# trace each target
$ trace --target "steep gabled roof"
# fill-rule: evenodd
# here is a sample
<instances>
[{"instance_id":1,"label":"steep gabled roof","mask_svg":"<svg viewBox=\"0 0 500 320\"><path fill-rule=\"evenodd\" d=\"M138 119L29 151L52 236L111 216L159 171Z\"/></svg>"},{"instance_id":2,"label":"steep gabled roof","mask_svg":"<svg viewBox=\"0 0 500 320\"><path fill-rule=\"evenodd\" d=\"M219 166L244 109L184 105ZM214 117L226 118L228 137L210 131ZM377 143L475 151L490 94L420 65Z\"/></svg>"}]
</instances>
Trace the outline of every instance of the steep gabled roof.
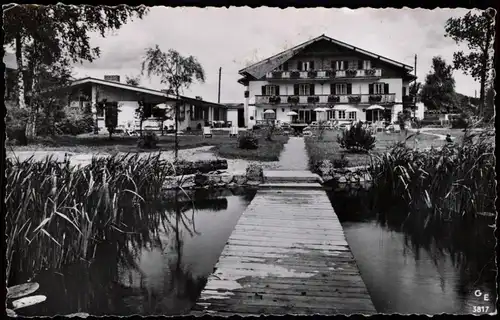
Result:
<instances>
[{"instance_id":1,"label":"steep gabled roof","mask_svg":"<svg viewBox=\"0 0 500 320\"><path fill-rule=\"evenodd\" d=\"M340 46L357 52L364 55L379 59L382 61L395 66L403 68L409 72L413 70L413 67L362 49L323 35L320 36L305 42L285 51L279 53L262 61L255 63L239 71L239 74L252 77L256 79L260 79L266 74L293 57L310 45L319 41L324 40L329 41Z\"/></svg>"}]
</instances>

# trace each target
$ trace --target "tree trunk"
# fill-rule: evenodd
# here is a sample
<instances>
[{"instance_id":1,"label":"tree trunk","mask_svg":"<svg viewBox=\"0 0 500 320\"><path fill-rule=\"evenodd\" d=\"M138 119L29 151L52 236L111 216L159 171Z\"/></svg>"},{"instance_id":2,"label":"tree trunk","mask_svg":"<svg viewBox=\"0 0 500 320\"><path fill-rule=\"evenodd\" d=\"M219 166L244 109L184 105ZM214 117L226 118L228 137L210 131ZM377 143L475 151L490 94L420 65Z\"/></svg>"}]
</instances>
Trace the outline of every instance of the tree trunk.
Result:
<instances>
[{"instance_id":1,"label":"tree trunk","mask_svg":"<svg viewBox=\"0 0 500 320\"><path fill-rule=\"evenodd\" d=\"M18 97L18 103L19 107L23 109L26 108L25 98L24 79L24 75L23 73L24 69L22 49L22 41L21 34L17 33L15 40L16 52L17 71Z\"/></svg>"},{"instance_id":2,"label":"tree trunk","mask_svg":"<svg viewBox=\"0 0 500 320\"><path fill-rule=\"evenodd\" d=\"M176 163L178 159L178 150L179 146L178 139L178 130L179 112L180 108L179 101L179 91L180 90L176 89L176 94L177 100L175 104L175 116L174 114L175 120L175 136L174 141L175 139L174 150L174 159Z\"/></svg>"},{"instance_id":3,"label":"tree trunk","mask_svg":"<svg viewBox=\"0 0 500 320\"><path fill-rule=\"evenodd\" d=\"M485 100L485 88L488 72L489 72L488 68L489 52L490 42L492 36L491 31L492 28L490 19L488 19L487 25L487 29L485 45L485 49L483 53L482 70L480 80L480 91L479 116L482 117L484 116Z\"/></svg>"}]
</instances>

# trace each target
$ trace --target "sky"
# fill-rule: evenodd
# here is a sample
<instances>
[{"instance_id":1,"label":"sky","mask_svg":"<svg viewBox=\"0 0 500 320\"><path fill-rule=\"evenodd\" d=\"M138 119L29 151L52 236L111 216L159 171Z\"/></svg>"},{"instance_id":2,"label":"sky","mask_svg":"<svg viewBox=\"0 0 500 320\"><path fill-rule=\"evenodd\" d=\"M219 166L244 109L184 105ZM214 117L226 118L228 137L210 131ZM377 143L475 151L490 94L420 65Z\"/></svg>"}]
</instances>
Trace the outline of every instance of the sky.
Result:
<instances>
[{"instance_id":1,"label":"sky","mask_svg":"<svg viewBox=\"0 0 500 320\"><path fill-rule=\"evenodd\" d=\"M149 13L142 19L136 19L103 38L99 35L91 34L91 45L100 47L102 56L93 62L75 65L75 78L88 76L102 78L106 74L120 75L124 82L125 76L138 76L146 48L157 45L164 51L174 49L183 55L196 57L205 70L206 83L195 83L183 93L188 96L201 96L204 100L217 102L219 68L222 67L221 86L221 103L242 103L244 99L244 86L236 82L241 77L237 72L252 62L256 62L323 34L330 37L414 67L414 57L417 53L417 81L424 82L431 65L432 57L440 54L451 65L454 52L460 49L467 52L466 47L457 45L453 40L444 36L444 26L448 18L463 16L469 9L378 9L364 8L352 10L345 8L324 8L284 9L263 7L254 9L246 7L214 8L185 8L151 7ZM471 96L479 95L479 84L458 70L454 72L457 92ZM142 76L140 85L156 89L162 89L159 79Z\"/></svg>"}]
</instances>

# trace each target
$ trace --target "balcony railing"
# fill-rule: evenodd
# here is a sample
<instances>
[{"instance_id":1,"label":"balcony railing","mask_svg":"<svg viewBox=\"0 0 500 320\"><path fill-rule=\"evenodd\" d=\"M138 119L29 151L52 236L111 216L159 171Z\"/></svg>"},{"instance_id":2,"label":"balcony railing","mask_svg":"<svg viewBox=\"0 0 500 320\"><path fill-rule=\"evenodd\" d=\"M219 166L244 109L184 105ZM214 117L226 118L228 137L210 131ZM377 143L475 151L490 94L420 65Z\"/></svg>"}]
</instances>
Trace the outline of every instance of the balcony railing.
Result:
<instances>
[{"instance_id":1,"label":"balcony railing","mask_svg":"<svg viewBox=\"0 0 500 320\"><path fill-rule=\"evenodd\" d=\"M345 78L376 78L382 76L382 69L352 69L350 70L323 70L301 71L276 71L270 72L266 74L266 79L270 80L275 79L273 80L281 79L285 80L306 79L324 79Z\"/></svg>"},{"instance_id":2,"label":"balcony railing","mask_svg":"<svg viewBox=\"0 0 500 320\"><path fill-rule=\"evenodd\" d=\"M370 94L357 94L335 95L325 95L303 96L282 95L278 96L269 96L255 95L255 103L258 104L281 105L300 104L298 105L309 104L313 105L322 104L359 104L357 103L366 104L389 104L395 102L395 92L390 94L380 94L376 95Z\"/></svg>"}]
</instances>

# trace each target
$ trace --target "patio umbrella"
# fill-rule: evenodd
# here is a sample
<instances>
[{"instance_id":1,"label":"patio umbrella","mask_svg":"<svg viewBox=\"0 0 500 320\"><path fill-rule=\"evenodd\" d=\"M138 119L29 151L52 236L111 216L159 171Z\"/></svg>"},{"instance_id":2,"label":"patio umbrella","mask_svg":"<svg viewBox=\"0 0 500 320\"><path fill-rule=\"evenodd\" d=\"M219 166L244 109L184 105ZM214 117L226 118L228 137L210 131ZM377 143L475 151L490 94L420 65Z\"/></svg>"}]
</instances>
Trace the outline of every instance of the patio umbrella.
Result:
<instances>
[{"instance_id":1,"label":"patio umbrella","mask_svg":"<svg viewBox=\"0 0 500 320\"><path fill-rule=\"evenodd\" d=\"M379 105L372 105L365 110L385 110L385 108Z\"/></svg>"},{"instance_id":2,"label":"patio umbrella","mask_svg":"<svg viewBox=\"0 0 500 320\"><path fill-rule=\"evenodd\" d=\"M326 112L327 110L327 109L322 107L318 107L316 108L312 111L319 112Z\"/></svg>"},{"instance_id":3,"label":"patio umbrella","mask_svg":"<svg viewBox=\"0 0 500 320\"><path fill-rule=\"evenodd\" d=\"M275 114L275 112L273 110L269 109L265 111L264 110L264 114Z\"/></svg>"},{"instance_id":4,"label":"patio umbrella","mask_svg":"<svg viewBox=\"0 0 500 320\"><path fill-rule=\"evenodd\" d=\"M333 110L345 110L349 108L348 106L339 105L335 105L332 109Z\"/></svg>"},{"instance_id":5,"label":"patio umbrella","mask_svg":"<svg viewBox=\"0 0 500 320\"><path fill-rule=\"evenodd\" d=\"M291 111L287 113L287 116L297 116L298 114L298 113L294 111Z\"/></svg>"},{"instance_id":6,"label":"patio umbrella","mask_svg":"<svg viewBox=\"0 0 500 320\"><path fill-rule=\"evenodd\" d=\"M376 114L378 116L374 117L373 116L371 117L376 118L375 121L379 121L380 117L380 110L385 110L385 108L379 105L372 105L365 110L373 110L371 111L375 110L377 111Z\"/></svg>"}]
</instances>

